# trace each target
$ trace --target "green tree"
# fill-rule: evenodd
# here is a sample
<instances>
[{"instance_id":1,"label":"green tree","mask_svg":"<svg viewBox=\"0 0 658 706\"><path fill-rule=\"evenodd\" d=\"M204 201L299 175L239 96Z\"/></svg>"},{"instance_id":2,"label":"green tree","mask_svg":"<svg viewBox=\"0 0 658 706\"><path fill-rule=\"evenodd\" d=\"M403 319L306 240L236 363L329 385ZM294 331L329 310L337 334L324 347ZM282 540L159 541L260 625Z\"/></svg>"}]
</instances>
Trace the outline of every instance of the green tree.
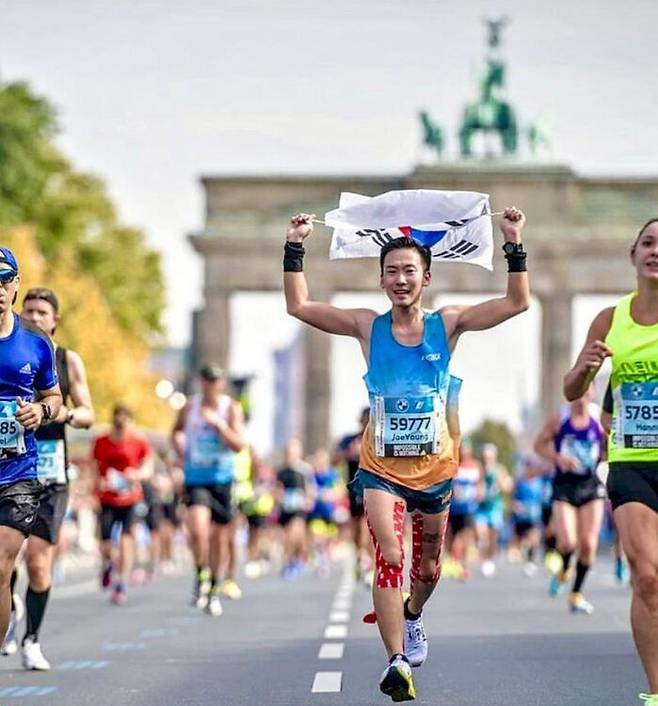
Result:
<instances>
[{"instance_id":1,"label":"green tree","mask_svg":"<svg viewBox=\"0 0 658 706\"><path fill-rule=\"evenodd\" d=\"M514 456L517 448L515 438L506 423L489 419L485 419L470 435L476 455L480 455L482 446L486 443L492 443L497 446L499 459L502 464L506 466L509 471L514 475L514 465L513 467Z\"/></svg>"},{"instance_id":2,"label":"green tree","mask_svg":"<svg viewBox=\"0 0 658 706\"><path fill-rule=\"evenodd\" d=\"M56 118L54 109L47 101L33 94L25 83L0 84L0 222L4 225L14 225L33 220L34 210L51 176L61 168L61 160L51 142L56 132Z\"/></svg>"},{"instance_id":3,"label":"green tree","mask_svg":"<svg viewBox=\"0 0 658 706\"><path fill-rule=\"evenodd\" d=\"M56 113L48 101L33 94L25 83L0 84L0 226L27 224L34 226L39 249L51 265L63 265L95 280L115 320L124 332L137 340L153 344L163 333L162 315L165 305L165 292L159 253L147 247L142 231L121 225L102 179L76 171L54 146L52 140L57 131Z\"/></svg>"}]
</instances>

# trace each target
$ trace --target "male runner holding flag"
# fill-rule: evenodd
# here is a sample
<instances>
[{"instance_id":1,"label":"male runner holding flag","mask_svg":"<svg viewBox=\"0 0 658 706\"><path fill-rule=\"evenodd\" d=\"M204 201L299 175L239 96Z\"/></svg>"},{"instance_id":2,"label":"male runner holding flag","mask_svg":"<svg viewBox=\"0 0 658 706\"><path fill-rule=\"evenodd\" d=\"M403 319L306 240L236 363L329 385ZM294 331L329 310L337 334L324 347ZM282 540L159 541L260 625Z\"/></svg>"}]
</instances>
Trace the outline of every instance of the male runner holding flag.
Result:
<instances>
[{"instance_id":1,"label":"male runner holding flag","mask_svg":"<svg viewBox=\"0 0 658 706\"><path fill-rule=\"evenodd\" d=\"M428 653L421 612L440 577L440 558L457 459L457 447L448 430L445 411L450 381L449 360L462 332L491 328L529 308L529 287L521 235L526 217L514 207L505 210L501 224L509 273L506 295L474 306L447 306L433 313L422 310L422 289L430 284L431 252L410 237L396 237L381 248L380 263L381 272L380 285L392 303L392 309L381 316L369 309L343 309L310 300L303 269L304 241L313 231L313 215L301 214L292 217L284 252L284 287L288 314L327 333L351 336L358 340L369 368L365 379L370 398L371 417L363 438L358 479L365 492L366 515L376 551L376 575L373 596L378 625L390 661L380 680L380 690L397 702L416 698L410 665L421 666ZM403 580L403 523L405 510L412 513L414 545L410 574L411 597L403 603L401 591Z\"/></svg>"}]
</instances>

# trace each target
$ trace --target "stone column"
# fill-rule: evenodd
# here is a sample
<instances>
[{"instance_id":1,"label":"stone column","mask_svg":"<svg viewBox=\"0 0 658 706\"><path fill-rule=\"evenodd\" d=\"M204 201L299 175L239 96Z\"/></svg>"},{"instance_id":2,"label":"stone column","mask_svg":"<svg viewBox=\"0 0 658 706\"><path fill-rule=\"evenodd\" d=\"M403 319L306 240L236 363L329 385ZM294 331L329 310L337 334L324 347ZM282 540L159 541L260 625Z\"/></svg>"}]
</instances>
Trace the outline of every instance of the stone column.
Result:
<instances>
[{"instance_id":1,"label":"stone column","mask_svg":"<svg viewBox=\"0 0 658 706\"><path fill-rule=\"evenodd\" d=\"M573 293L569 291L556 291L541 297L542 313L541 340L541 379L539 407L543 421L549 415L558 411L561 405L566 402L562 392L564 375L568 372L572 364L571 350Z\"/></svg>"},{"instance_id":2,"label":"stone column","mask_svg":"<svg viewBox=\"0 0 658 706\"><path fill-rule=\"evenodd\" d=\"M198 363L215 362L228 371L230 344L230 330L231 326L230 313L230 295L227 290L215 289L206 294L206 306L200 314L197 326L198 342Z\"/></svg>"},{"instance_id":3,"label":"stone column","mask_svg":"<svg viewBox=\"0 0 658 706\"><path fill-rule=\"evenodd\" d=\"M304 332L305 360L305 388L304 392L305 412L304 442L306 451L311 452L321 447L326 447L329 441L331 398L331 342L330 335L306 325ZM324 298L320 301L329 301L329 298Z\"/></svg>"}]
</instances>

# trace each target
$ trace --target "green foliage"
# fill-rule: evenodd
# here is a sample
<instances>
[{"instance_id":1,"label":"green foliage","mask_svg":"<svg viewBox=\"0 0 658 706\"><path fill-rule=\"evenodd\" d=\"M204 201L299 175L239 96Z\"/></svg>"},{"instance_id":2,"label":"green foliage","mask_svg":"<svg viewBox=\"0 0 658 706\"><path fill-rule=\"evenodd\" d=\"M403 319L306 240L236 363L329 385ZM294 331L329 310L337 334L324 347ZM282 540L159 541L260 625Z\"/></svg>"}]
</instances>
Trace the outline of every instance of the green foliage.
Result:
<instances>
[{"instance_id":1,"label":"green foliage","mask_svg":"<svg viewBox=\"0 0 658 706\"><path fill-rule=\"evenodd\" d=\"M13 225L32 220L34 207L40 198L50 178L60 167L60 159L50 142L56 131L56 119L54 110L47 101L32 94L28 86L23 83L0 85L0 224Z\"/></svg>"},{"instance_id":2,"label":"green foliage","mask_svg":"<svg viewBox=\"0 0 658 706\"><path fill-rule=\"evenodd\" d=\"M94 176L78 172L57 151L52 142L57 130L55 111L47 101L32 94L28 86L22 83L0 84L0 227L26 223L34 226L39 249L49 262L56 262L95 280L115 320L124 332L139 341L152 343L163 332L162 315L165 305L165 294L160 255L146 246L144 235L139 230L121 225L103 182Z\"/></svg>"},{"instance_id":3,"label":"green foliage","mask_svg":"<svg viewBox=\"0 0 658 706\"><path fill-rule=\"evenodd\" d=\"M79 250L80 264L83 271L93 273L120 325L141 340L146 341L150 334L162 333L161 314L165 305L165 288L162 280L160 254L144 248L142 232L131 228L114 226L101 236L88 241Z\"/></svg>"},{"instance_id":4,"label":"green foliage","mask_svg":"<svg viewBox=\"0 0 658 706\"><path fill-rule=\"evenodd\" d=\"M513 461L516 450L516 442L514 436L505 422L501 422L488 419L485 419L469 436L472 442L475 454L480 457L482 446L486 443L492 443L496 445L498 449L498 456L501 463L506 466L510 473L514 473Z\"/></svg>"}]
</instances>

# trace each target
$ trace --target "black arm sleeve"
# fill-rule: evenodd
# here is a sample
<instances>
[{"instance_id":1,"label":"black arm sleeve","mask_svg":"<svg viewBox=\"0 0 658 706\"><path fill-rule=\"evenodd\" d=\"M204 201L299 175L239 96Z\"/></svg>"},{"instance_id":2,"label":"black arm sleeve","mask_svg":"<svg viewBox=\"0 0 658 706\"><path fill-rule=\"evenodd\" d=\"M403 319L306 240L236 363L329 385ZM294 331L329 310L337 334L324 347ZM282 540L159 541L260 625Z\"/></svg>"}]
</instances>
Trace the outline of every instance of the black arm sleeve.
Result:
<instances>
[{"instance_id":1,"label":"black arm sleeve","mask_svg":"<svg viewBox=\"0 0 658 706\"><path fill-rule=\"evenodd\" d=\"M610 382L608 382L602 405L603 411L609 414L613 414L613 404L611 386Z\"/></svg>"}]
</instances>

